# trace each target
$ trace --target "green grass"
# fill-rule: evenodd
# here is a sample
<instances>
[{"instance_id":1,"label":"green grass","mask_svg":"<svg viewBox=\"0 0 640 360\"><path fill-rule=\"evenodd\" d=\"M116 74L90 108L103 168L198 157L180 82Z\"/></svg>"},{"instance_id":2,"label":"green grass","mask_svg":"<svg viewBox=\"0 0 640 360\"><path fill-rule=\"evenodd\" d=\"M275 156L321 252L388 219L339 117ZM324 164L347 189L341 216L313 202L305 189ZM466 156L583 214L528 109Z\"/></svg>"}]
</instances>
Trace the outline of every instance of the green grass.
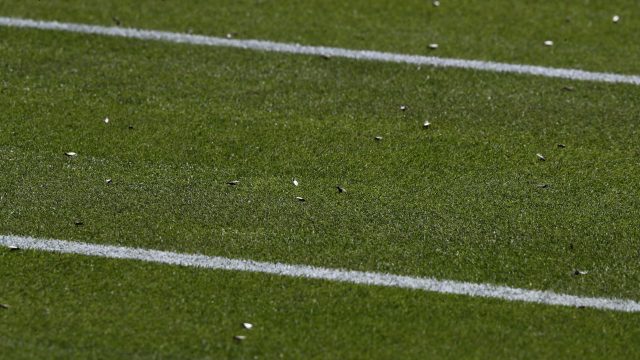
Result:
<instances>
[{"instance_id":1,"label":"green grass","mask_svg":"<svg viewBox=\"0 0 640 360\"><path fill-rule=\"evenodd\" d=\"M3 288L16 305L0 313L0 344L4 358L181 358L204 359L233 358L334 358L355 359L378 358L457 358L466 357L489 358L626 358L638 355L635 345L640 335L635 322L638 317L619 313L545 306L432 294L414 291L340 284L328 284L322 281L294 279L234 272L207 271L132 262L26 252L0 255L4 267ZM242 322L252 322L255 326L250 332L241 328ZM248 339L239 344L232 339L234 335L245 335Z\"/></svg>"},{"instance_id":2,"label":"green grass","mask_svg":"<svg viewBox=\"0 0 640 360\"><path fill-rule=\"evenodd\" d=\"M274 54L0 27L0 232L243 258L492 283L582 295L639 299L640 213L638 129L640 88L502 74ZM49 254L11 252L0 254L0 301L13 305L0 316L0 353L18 357L164 357L185 358L254 357L396 358L413 357L622 357L640 353L635 315L521 304L311 281ZM439 55L635 73L638 44L628 42L639 25L626 17L624 2L561 9L563 5L505 6L506 2L446 3L436 10L427 2L405 4L400 10L386 2L340 4L332 2L235 2L223 6L206 3L154 5L149 2L48 2L1 3L0 15L107 24L116 15L128 26L221 35L233 31L242 37L426 54L431 32L439 32ZM231 340L243 320L259 324L242 345ZM550 28L569 39L550 49L540 46ZM577 23L605 18L588 29L564 21L564 11ZM617 26L609 21L613 12L624 18ZM574 269L589 270L587 277L571 276ZM425 118L434 124L428 131L420 127ZM75 159L63 156L65 150L79 153ZM335 191L337 183L348 189L344 195ZM536 152L545 154L547 162L537 161ZM236 188L225 183L239 178Z\"/></svg>"},{"instance_id":3,"label":"green grass","mask_svg":"<svg viewBox=\"0 0 640 360\"><path fill-rule=\"evenodd\" d=\"M460 0L445 0L438 8L431 6L432 1L408 0L401 3L391 0L354 0L346 2L321 0L218 0L214 2L206 0L194 0L186 2L142 0L138 1L122 0L89 1L75 0L55 0L44 2L26 0L0 3L0 14L52 20L86 22L104 25L115 25L114 17L122 26L158 29L221 36L232 33L239 38L252 38L320 45L444 56L578 68L587 70L634 73L640 73L639 65L633 59L640 57L640 46L636 34L640 32L639 11L634 1L626 0L574 2L563 4L541 0L529 1L490 0L484 1ZM437 43L441 46L434 52L427 48L428 43ZM551 48L543 46L543 41L552 39L555 45ZM622 18L618 24L612 23L612 16L617 14Z\"/></svg>"}]
</instances>

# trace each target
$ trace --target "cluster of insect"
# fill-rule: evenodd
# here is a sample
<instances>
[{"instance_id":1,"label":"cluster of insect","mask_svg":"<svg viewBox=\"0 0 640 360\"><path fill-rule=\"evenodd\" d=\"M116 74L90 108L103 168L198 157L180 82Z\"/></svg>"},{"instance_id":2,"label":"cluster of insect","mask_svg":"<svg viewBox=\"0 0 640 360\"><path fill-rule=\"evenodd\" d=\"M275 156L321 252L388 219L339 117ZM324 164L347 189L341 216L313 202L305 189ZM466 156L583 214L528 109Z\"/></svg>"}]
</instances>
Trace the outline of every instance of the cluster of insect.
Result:
<instances>
[{"instance_id":1,"label":"cluster of insect","mask_svg":"<svg viewBox=\"0 0 640 360\"><path fill-rule=\"evenodd\" d=\"M342 194L348 192L344 187L340 185L336 185L335 188L338 193ZM234 180L227 181L226 185L233 186L237 186L240 184L240 180ZM422 124L422 129L429 129L431 126L431 121L425 120ZM299 180L293 177L291 181L294 187L298 187L300 184ZM400 105L399 108L400 111L404 112L408 110L408 105ZM295 199L299 202L305 202L307 201L304 197L296 196ZM383 140L383 137L378 135L374 137L375 141L379 142Z\"/></svg>"},{"instance_id":2,"label":"cluster of insect","mask_svg":"<svg viewBox=\"0 0 640 360\"><path fill-rule=\"evenodd\" d=\"M240 184L240 180L232 180L227 182L227 185L232 186L236 186ZM346 193L347 191L345 188L339 185L336 185L336 189L338 193ZM296 195L295 199L299 202L306 202L306 199L302 197ZM299 182L296 178L293 178L292 181L293 186L298 187L300 183Z\"/></svg>"},{"instance_id":3,"label":"cluster of insect","mask_svg":"<svg viewBox=\"0 0 640 360\"><path fill-rule=\"evenodd\" d=\"M423 129L429 129L431 125L431 122L427 120L425 120L422 125ZM408 109L407 105L400 105L399 109L403 112L407 111ZM374 140L379 141L383 140L383 137L378 135L374 137Z\"/></svg>"},{"instance_id":4,"label":"cluster of insect","mask_svg":"<svg viewBox=\"0 0 640 360\"><path fill-rule=\"evenodd\" d=\"M427 46L430 50L434 50L438 49L439 45L439 44L435 43L431 43ZM615 24L619 23L621 19L619 15L613 15L612 18L612 22ZM544 46L550 47L554 45L554 44L553 40L546 40L543 42ZM440 7L441 3L437 0L436 0L431 3L435 7Z\"/></svg>"},{"instance_id":5,"label":"cluster of insect","mask_svg":"<svg viewBox=\"0 0 640 360\"><path fill-rule=\"evenodd\" d=\"M71 158L79 156L76 152L68 151L63 153L65 156ZM236 186L240 184L240 180L229 180L226 184L230 186ZM336 185L336 189L338 193L345 193L348 191L340 185ZM296 187L298 187L300 183L296 178L292 178L292 184ZM299 202L306 202L305 198L296 195L295 199ZM113 179L109 178L105 180L105 184L109 185L113 183ZM103 120L104 124L109 124L110 122L109 118L106 116ZM404 105L400 107L403 112L408 108ZM82 221L76 221L75 224L78 225L82 225ZM382 137L375 137L380 139L381 141Z\"/></svg>"},{"instance_id":6,"label":"cluster of insect","mask_svg":"<svg viewBox=\"0 0 640 360\"><path fill-rule=\"evenodd\" d=\"M336 185L335 188L338 193L342 194L348 192L344 187L340 185ZM236 186L240 184L240 180L232 180L227 182L227 185L232 186ZM429 129L431 126L431 121L425 120L422 125L423 129ZM294 187L298 187L300 184L299 180L293 177L291 181ZM408 105L400 105L399 107L400 111L404 112L408 110ZM299 202L306 202L305 198L300 196L296 196L295 199ZM379 142L383 140L383 137L378 135L374 137L374 140Z\"/></svg>"}]
</instances>

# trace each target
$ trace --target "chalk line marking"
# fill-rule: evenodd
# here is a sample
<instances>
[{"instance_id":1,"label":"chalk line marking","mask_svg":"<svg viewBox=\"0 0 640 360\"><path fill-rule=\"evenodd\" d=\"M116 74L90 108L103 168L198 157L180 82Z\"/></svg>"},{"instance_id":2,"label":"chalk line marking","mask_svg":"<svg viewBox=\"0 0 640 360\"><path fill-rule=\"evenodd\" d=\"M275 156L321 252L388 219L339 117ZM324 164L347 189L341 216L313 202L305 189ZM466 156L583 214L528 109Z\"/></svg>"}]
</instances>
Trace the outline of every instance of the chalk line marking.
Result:
<instances>
[{"instance_id":1,"label":"chalk line marking","mask_svg":"<svg viewBox=\"0 0 640 360\"><path fill-rule=\"evenodd\" d=\"M363 60L421 65L450 68L457 68L504 73L513 73L574 80L640 85L640 75L629 75L586 71L577 69L559 68L472 60L392 53L366 50L357 50L319 46L309 46L260 40L244 40L150 30L128 28L99 26L95 25L36 20L7 17L0 17L0 26L39 29L91 34L146 40L151 40L212 46L295 54L316 55Z\"/></svg>"},{"instance_id":2,"label":"chalk line marking","mask_svg":"<svg viewBox=\"0 0 640 360\"><path fill-rule=\"evenodd\" d=\"M585 297L555 293L549 291L529 290L495 285L396 275L391 274L316 267L312 266L263 262L193 254L185 254L163 251L76 242L9 235L0 235L0 246L8 247L13 246L23 249L27 249L119 259L127 259L200 268L264 273L290 277L316 279L348 283L412 289L440 293L472 296L542 304L581 307L628 312L640 312L640 303L631 300L607 298Z\"/></svg>"}]
</instances>

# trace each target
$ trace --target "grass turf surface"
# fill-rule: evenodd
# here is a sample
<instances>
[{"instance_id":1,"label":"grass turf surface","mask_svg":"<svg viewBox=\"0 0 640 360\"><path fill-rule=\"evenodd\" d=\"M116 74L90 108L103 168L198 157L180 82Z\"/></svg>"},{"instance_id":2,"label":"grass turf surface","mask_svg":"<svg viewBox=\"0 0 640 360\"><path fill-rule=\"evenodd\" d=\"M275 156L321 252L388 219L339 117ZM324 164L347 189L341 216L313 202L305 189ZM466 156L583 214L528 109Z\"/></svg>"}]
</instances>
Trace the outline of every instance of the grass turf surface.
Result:
<instances>
[{"instance_id":1,"label":"grass turf surface","mask_svg":"<svg viewBox=\"0 0 640 360\"><path fill-rule=\"evenodd\" d=\"M392 0L355 0L347 2L319 0L300 1L294 0L230 0L220 1L194 0L186 2L144 0L133 2L128 0L87 1L77 0L40 2L33 0L0 3L0 14L50 20L83 22L104 25L117 25L219 36L230 33L239 38L251 38L319 45L498 61L576 68L587 70L632 73L639 73L640 69L634 59L640 57L640 46L636 35L640 30L640 10L632 1L626 0L577 2L562 4L539 0L526 2L503 0L474 1L470 0L447 0L439 7L432 7L431 1L409 0L400 4ZM437 43L441 46L434 53L426 46L431 43ZM545 40L554 40L554 46L550 48L543 45ZM614 24L611 18L616 14L621 17L620 23Z\"/></svg>"},{"instance_id":2,"label":"grass turf surface","mask_svg":"<svg viewBox=\"0 0 640 360\"><path fill-rule=\"evenodd\" d=\"M563 81L532 77L260 53L49 32L0 28L2 66L0 156L0 232L216 255L492 283L586 295L638 298L638 212L637 87ZM90 356L96 335L80 338L87 345L75 346L70 340L91 329L99 311L77 311L81 304L111 302L87 295L112 289L126 267L133 269L124 291L132 309L166 305L180 307L180 299L221 321L218 327L205 316L188 316L180 338L156 349L156 354L180 357L214 355L247 356L257 353L273 355L280 346L292 358L295 354L326 355L334 336L376 322L379 336L406 339L406 355L478 356L494 349L485 326L500 334L504 358L557 353L559 343L568 346L563 355L581 354L585 343L598 350L593 355L626 350L637 354L636 315L554 308L299 280L277 279L259 275L212 272L47 254L14 255L4 253L0 268L15 282L3 282L0 292L14 307L1 313L9 325L3 343L7 350L26 348L35 356L50 349L21 339L33 332L63 355ZM245 296L258 302L254 314L262 324L274 323L274 304L258 300L266 278L278 284L268 297L278 296L283 307L296 294L315 295L333 311L305 316L306 302L293 302L291 318L298 326L264 326L286 340L267 338L262 348L237 349L226 332L242 320L231 315ZM248 37L420 53L393 41L398 31L366 30L382 38L372 44L353 40L343 27L323 26L325 41L312 31L295 32L295 23L281 22L270 31L230 29ZM523 62L568 66L583 60L590 70L633 71L634 62L598 49L586 57L577 44L547 59L514 51L488 59L508 60L517 54ZM70 5L66 8L46 6L1 5L1 14L95 23L109 22L109 5ZM144 317L124 306L122 319L106 313L106 329L139 327L148 344L167 341L167 335L153 333L155 321L173 321L154 312ZM334 347L336 357L391 357L388 343L363 331L357 341ZM60 300L60 317L67 317L58 338L45 322L31 329L33 310L25 307L34 298L34 308ZM190 8L174 7L165 17L138 14L131 26L178 30ZM115 336L95 347L123 347L128 355L148 345ZM214 285L233 289L236 281L244 285L225 292L223 305L210 309L204 299ZM189 21L229 28L233 18L199 4L220 18L194 17ZM375 10L351 4L377 26L392 28ZM157 292L143 292L146 271L157 271ZM425 38L417 32L419 14L409 18L405 39ZM432 343L413 338L418 326L426 338L438 331L437 349L426 348ZM77 281L83 295L67 297L64 283ZM624 38L601 31L596 39L624 45ZM258 11L242 2L226 8L228 12ZM202 347L195 342L205 328L215 333ZM472 46L449 56L484 55ZM59 262L70 271L43 276ZM125 3L113 3L120 17L128 20ZM85 264L99 264L106 269L92 276ZM486 316L460 320L480 307ZM585 17L595 14L590 7L572 9ZM38 276L53 285L44 289L32 280ZM586 277L571 276L575 268L591 271ZM449 43L456 43L460 32L451 30ZM428 131L420 128L425 118L434 124ZM342 184L349 192L338 195L334 185ZM77 151L78 158L64 158L64 151ZM242 181L236 188L224 184L233 178ZM512 321L505 314L521 319L529 328ZM150 357L154 350L139 350L138 355ZM301 187L292 187L291 177L299 178ZM299 6L282 7L304 15ZM548 160L540 163L534 154L543 153ZM296 203L294 196L305 196L307 203ZM364 318L349 315L360 307ZM328 17L311 4L312 13ZM98 274L105 284L90 279ZM535 327L555 329L540 333Z\"/></svg>"},{"instance_id":3,"label":"grass turf surface","mask_svg":"<svg viewBox=\"0 0 640 360\"><path fill-rule=\"evenodd\" d=\"M467 298L395 289L349 285L233 272L199 270L133 262L26 252L0 255L4 267L3 288L16 305L0 312L0 347L4 358L194 358L203 359L232 358L387 358L391 359L432 357L445 358L477 357L486 358L547 358L551 357L586 358L623 358L637 355L638 328L628 314ZM248 320L256 325L251 331L243 330L240 325ZM242 344L235 343L231 337L242 334L248 337Z\"/></svg>"}]
</instances>

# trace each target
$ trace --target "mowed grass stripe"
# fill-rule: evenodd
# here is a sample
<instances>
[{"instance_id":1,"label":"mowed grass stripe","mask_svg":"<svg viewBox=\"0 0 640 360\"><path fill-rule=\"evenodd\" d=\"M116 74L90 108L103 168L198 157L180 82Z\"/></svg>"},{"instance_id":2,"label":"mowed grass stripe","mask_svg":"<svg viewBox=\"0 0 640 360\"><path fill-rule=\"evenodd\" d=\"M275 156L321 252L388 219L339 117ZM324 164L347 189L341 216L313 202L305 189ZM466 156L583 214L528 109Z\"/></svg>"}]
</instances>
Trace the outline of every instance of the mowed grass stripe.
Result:
<instances>
[{"instance_id":1,"label":"mowed grass stripe","mask_svg":"<svg viewBox=\"0 0 640 360\"><path fill-rule=\"evenodd\" d=\"M260 40L240 40L162 31L115 27L107 27L94 25L35 20L6 17L0 17L0 26L17 27L71 32L129 38L222 47L228 47L271 52L336 57L360 60L387 62L453 68L457 68L504 73L509 73L575 80L640 85L640 76L598 72L591 72L577 69L555 68L531 65L514 64L484 61L402 54L365 50L356 50L332 47L314 46L309 46Z\"/></svg>"},{"instance_id":2,"label":"mowed grass stripe","mask_svg":"<svg viewBox=\"0 0 640 360\"><path fill-rule=\"evenodd\" d=\"M634 153L627 140L637 129L636 87L583 82L572 93L561 90L566 81L454 69L445 71L392 64L253 52L69 33L4 28L3 49L10 49L6 104L5 160L2 234L15 234L107 244L220 256L496 284L589 296L640 299L633 283L637 272L628 250L637 247L635 220ZM424 116L435 123L428 131L420 127ZM349 193L339 195L332 186L343 184ZM290 185L292 176L301 180L300 188ZM240 186L228 187L226 181L240 179ZM573 276L576 269L589 271L587 276ZM62 153L71 150L80 154L72 159ZM546 163L535 159L538 151L547 157ZM409 104L409 111L399 112L398 104ZM567 143L567 149L556 149L555 142ZM106 114L113 120L108 126L101 121ZM300 204L293 196L302 196L308 201ZM385 136L377 143L373 135Z\"/></svg>"},{"instance_id":3,"label":"mowed grass stripe","mask_svg":"<svg viewBox=\"0 0 640 360\"><path fill-rule=\"evenodd\" d=\"M640 303L631 300L574 296L546 291L530 290L494 285L395 275L382 273L355 271L308 266L264 262L191 254L183 254L172 252L74 242L60 240L40 239L29 237L6 235L0 237L0 246L19 248L120 259L128 259L159 263L211 269L253 272L271 274L282 276L325 280L363 285L370 285L411 289L448 294L462 295L542 304L581 307L627 312L640 312Z\"/></svg>"}]
</instances>

